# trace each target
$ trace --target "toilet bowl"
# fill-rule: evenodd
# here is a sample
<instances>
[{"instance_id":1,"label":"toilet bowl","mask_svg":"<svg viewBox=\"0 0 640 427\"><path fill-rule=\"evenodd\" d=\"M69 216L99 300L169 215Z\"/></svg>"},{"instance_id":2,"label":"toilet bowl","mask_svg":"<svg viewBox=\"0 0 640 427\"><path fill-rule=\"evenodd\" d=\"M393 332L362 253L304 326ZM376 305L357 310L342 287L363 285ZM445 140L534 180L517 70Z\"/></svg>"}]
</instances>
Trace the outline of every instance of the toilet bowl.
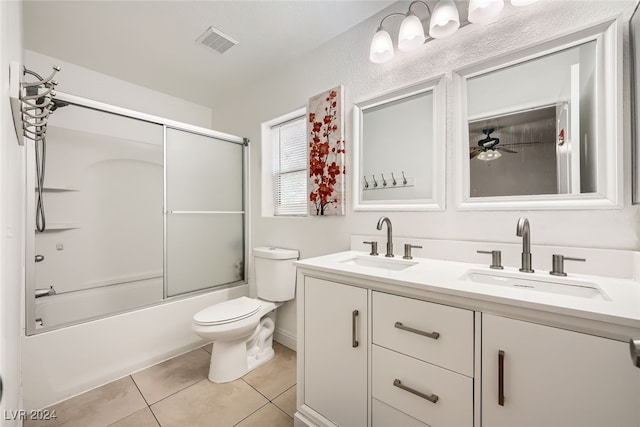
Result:
<instances>
[{"instance_id":1,"label":"toilet bowl","mask_svg":"<svg viewBox=\"0 0 640 427\"><path fill-rule=\"evenodd\" d=\"M281 304L244 297L240 297L207 308L199 312L194 316L193 329L199 336L214 342L213 346L208 379L213 382L220 383L235 380L273 357L272 336L274 329L274 322L271 317L265 316L276 309Z\"/></svg>"},{"instance_id":2,"label":"toilet bowl","mask_svg":"<svg viewBox=\"0 0 640 427\"><path fill-rule=\"evenodd\" d=\"M295 267L293 262L298 256L298 251L270 248L254 248L258 298L240 297L210 306L196 313L193 318L192 329L196 334L213 343L208 379L216 383L228 382L239 378L272 358L274 354L272 346L275 323L275 310L285 301L293 299L295 295Z\"/></svg>"}]
</instances>

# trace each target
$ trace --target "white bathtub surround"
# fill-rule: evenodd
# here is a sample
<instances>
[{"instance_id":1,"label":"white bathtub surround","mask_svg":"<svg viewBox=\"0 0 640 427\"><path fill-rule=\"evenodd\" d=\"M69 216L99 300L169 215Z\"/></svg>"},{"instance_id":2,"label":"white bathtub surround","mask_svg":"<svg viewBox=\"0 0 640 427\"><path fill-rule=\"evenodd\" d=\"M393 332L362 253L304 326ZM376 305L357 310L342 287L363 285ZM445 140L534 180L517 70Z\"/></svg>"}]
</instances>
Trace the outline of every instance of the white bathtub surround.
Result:
<instances>
[{"instance_id":1,"label":"white bathtub surround","mask_svg":"<svg viewBox=\"0 0 640 427\"><path fill-rule=\"evenodd\" d=\"M212 304L248 295L248 285L243 285L167 302L163 304L23 338L23 385L24 405L26 409L39 409L102 385L131 373L202 345L203 341L191 331L192 314Z\"/></svg>"}]
</instances>

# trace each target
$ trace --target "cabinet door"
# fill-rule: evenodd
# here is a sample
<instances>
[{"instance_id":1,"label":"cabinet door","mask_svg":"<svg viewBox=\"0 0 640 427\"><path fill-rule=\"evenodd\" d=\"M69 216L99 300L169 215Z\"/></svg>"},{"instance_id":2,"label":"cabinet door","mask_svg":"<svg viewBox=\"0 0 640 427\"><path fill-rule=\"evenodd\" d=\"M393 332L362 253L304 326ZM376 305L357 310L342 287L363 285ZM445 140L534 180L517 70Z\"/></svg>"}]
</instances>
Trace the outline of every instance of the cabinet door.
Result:
<instances>
[{"instance_id":1,"label":"cabinet door","mask_svg":"<svg viewBox=\"0 0 640 427\"><path fill-rule=\"evenodd\" d=\"M324 280L306 277L305 281L304 312L304 403L337 425L355 427L367 425L367 350L368 346L367 329L367 290Z\"/></svg>"},{"instance_id":2,"label":"cabinet door","mask_svg":"<svg viewBox=\"0 0 640 427\"><path fill-rule=\"evenodd\" d=\"M640 369L633 367L629 357L628 345L621 342L550 327L484 314L482 324L482 427L506 426L557 427L585 426L635 427L640 426ZM503 403L499 401L500 381L502 386Z\"/></svg>"}]
</instances>

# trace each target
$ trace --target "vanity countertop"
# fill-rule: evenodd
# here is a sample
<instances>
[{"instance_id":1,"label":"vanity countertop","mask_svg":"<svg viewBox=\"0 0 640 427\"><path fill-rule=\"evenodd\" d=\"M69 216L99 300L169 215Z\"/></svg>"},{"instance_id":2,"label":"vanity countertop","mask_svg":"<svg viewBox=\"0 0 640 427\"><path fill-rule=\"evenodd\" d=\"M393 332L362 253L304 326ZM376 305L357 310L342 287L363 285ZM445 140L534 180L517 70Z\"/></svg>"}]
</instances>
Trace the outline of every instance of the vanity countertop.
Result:
<instances>
[{"instance_id":1,"label":"vanity countertop","mask_svg":"<svg viewBox=\"0 0 640 427\"><path fill-rule=\"evenodd\" d=\"M346 251L302 260L295 262L299 268L335 274L374 282L379 289L389 285L409 288L414 291L431 292L447 296L464 298L475 301L499 304L518 308L527 309L627 327L640 330L640 283L633 280L590 275L572 274L566 277L557 279L546 271L537 271L533 273L520 273L517 268L507 267L502 270L493 270L484 265L416 257L411 260L414 264L397 271L373 266L357 265L347 261L356 258L365 260L369 257L384 264L384 255L372 256L365 252L355 251ZM482 275L501 275L543 282L556 281L563 283L587 283L598 288L602 294L597 298L564 295L556 293L517 287L509 287L472 281L467 278L470 272ZM407 263L400 257L395 257L396 264ZM551 283L547 286L564 286Z\"/></svg>"}]
</instances>

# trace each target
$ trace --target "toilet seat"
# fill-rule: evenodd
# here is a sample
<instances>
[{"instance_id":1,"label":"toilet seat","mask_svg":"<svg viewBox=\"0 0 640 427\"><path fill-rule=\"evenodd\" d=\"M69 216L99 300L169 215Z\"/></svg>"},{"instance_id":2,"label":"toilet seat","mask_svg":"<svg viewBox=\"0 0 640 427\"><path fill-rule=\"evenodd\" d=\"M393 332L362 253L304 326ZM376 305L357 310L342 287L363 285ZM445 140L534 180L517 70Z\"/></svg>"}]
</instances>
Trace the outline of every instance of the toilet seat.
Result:
<instances>
[{"instance_id":1,"label":"toilet seat","mask_svg":"<svg viewBox=\"0 0 640 427\"><path fill-rule=\"evenodd\" d=\"M204 326L211 326L229 323L248 318L256 314L262 306L258 300L249 298L245 296L219 303L204 309L195 314L193 319L196 324Z\"/></svg>"}]
</instances>

